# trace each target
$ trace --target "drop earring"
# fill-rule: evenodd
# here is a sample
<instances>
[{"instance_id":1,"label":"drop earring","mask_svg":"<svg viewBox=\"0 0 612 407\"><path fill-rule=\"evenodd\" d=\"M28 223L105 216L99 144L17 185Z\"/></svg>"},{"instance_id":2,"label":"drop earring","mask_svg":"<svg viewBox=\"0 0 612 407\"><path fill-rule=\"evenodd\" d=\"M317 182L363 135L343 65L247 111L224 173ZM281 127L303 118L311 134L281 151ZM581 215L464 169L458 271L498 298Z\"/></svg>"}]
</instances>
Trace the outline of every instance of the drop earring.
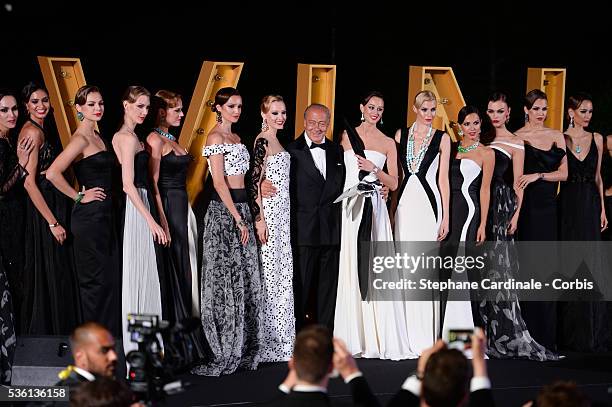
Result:
<instances>
[{"instance_id":1,"label":"drop earring","mask_svg":"<svg viewBox=\"0 0 612 407\"><path fill-rule=\"evenodd\" d=\"M261 131L264 132L268 130L269 128L269 127L265 119L262 122L261 127Z\"/></svg>"},{"instance_id":2,"label":"drop earring","mask_svg":"<svg viewBox=\"0 0 612 407\"><path fill-rule=\"evenodd\" d=\"M569 126L573 128L575 127L574 119L573 116L570 116L570 121Z\"/></svg>"},{"instance_id":3,"label":"drop earring","mask_svg":"<svg viewBox=\"0 0 612 407\"><path fill-rule=\"evenodd\" d=\"M524 116L525 122L528 122L529 121L529 117L527 113L526 112Z\"/></svg>"},{"instance_id":4,"label":"drop earring","mask_svg":"<svg viewBox=\"0 0 612 407\"><path fill-rule=\"evenodd\" d=\"M222 122L222 116L220 112L218 111L216 111L216 119L217 123L221 124Z\"/></svg>"},{"instance_id":5,"label":"drop earring","mask_svg":"<svg viewBox=\"0 0 612 407\"><path fill-rule=\"evenodd\" d=\"M80 112L77 112L77 118L79 121L83 121L84 120L84 116L82 112L78 111Z\"/></svg>"},{"instance_id":6,"label":"drop earring","mask_svg":"<svg viewBox=\"0 0 612 407\"><path fill-rule=\"evenodd\" d=\"M365 119L362 111L361 116L361 120L360 118L361 122L363 122L365 121Z\"/></svg>"},{"instance_id":7,"label":"drop earring","mask_svg":"<svg viewBox=\"0 0 612 407\"><path fill-rule=\"evenodd\" d=\"M383 121L383 120L381 116L380 123L382 126L384 124Z\"/></svg>"}]
</instances>

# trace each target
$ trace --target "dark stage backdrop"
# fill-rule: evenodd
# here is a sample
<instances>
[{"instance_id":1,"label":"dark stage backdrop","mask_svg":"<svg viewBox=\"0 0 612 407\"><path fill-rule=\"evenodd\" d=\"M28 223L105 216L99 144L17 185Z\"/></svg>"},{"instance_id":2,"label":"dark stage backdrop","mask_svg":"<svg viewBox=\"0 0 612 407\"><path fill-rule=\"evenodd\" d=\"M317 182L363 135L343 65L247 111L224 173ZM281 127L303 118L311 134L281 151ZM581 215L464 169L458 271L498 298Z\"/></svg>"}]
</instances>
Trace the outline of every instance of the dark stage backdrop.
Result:
<instances>
[{"instance_id":1,"label":"dark stage backdrop","mask_svg":"<svg viewBox=\"0 0 612 407\"><path fill-rule=\"evenodd\" d=\"M492 2L484 5L468 2L447 6L433 2L402 4L400 8L380 1L342 6L331 1L298 3L282 2L255 2L251 5L228 1L106 2L100 1L71 3L48 1L41 4L17 0L0 2L0 86L18 90L30 79L41 80L36 55L80 57L88 83L101 87L106 104L106 112L100 127L108 138L115 132L122 113L120 96L127 85L140 84L153 91L163 88L182 93L187 108L203 60L245 62L239 86L244 102L243 117L236 129L249 144L260 127L259 100L267 93L281 93L288 102L289 119L284 138L293 138L297 63L337 64L336 111L337 131L343 114L356 124L359 119L358 101L360 96L373 88L385 94L384 132L391 135L406 122L409 65L452 66L467 103L484 108L487 95L493 90L502 90L510 95L512 101L511 130L522 126L522 97L525 93L527 67L567 67L566 94L581 90L593 93L595 110L592 128L604 134L612 133L612 76L607 62L611 29L604 12L590 3L555 16L555 4L530 5L513 2Z\"/></svg>"}]
</instances>

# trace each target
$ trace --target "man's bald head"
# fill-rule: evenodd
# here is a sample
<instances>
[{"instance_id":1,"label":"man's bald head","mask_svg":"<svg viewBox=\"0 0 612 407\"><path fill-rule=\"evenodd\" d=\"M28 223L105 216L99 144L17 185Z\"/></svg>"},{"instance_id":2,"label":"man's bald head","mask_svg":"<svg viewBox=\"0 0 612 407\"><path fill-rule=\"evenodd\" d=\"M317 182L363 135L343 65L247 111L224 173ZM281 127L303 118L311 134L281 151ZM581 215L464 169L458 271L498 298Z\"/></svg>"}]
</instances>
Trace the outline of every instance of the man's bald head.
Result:
<instances>
[{"instance_id":1,"label":"man's bald head","mask_svg":"<svg viewBox=\"0 0 612 407\"><path fill-rule=\"evenodd\" d=\"M87 322L78 326L73 332L70 337L71 348L75 363L75 366L101 376L113 376L117 358L115 351L115 341L111 333L102 325L96 322Z\"/></svg>"}]
</instances>

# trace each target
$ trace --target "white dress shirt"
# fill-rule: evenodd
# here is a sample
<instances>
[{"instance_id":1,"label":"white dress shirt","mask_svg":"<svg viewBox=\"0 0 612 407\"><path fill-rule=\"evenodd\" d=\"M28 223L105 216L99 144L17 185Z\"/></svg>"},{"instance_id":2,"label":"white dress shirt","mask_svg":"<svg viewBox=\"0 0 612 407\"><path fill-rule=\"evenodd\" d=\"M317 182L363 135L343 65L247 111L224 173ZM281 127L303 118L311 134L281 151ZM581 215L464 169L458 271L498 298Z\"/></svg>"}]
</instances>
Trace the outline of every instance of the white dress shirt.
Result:
<instances>
[{"instance_id":1,"label":"white dress shirt","mask_svg":"<svg viewBox=\"0 0 612 407\"><path fill-rule=\"evenodd\" d=\"M95 376L89 372L83 369L82 369L75 366L73 368L74 371L85 378L89 381L95 381Z\"/></svg>"},{"instance_id":2,"label":"white dress shirt","mask_svg":"<svg viewBox=\"0 0 612 407\"><path fill-rule=\"evenodd\" d=\"M313 159L316 166L319 171L325 180L326 178L326 151L320 148L310 149L310 147L313 142L308 136L306 132L304 132L305 138L306 143L309 149ZM325 136L321 144L324 144L326 141Z\"/></svg>"}]
</instances>

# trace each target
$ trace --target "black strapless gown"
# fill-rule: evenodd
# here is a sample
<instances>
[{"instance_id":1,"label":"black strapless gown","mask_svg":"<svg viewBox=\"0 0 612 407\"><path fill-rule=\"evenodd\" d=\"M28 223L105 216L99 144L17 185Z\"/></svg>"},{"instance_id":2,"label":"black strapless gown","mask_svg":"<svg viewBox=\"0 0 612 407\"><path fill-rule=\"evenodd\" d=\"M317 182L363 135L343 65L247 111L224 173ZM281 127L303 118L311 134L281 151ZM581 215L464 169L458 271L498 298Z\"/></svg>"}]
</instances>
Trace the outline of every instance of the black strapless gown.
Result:
<instances>
[{"instance_id":1,"label":"black strapless gown","mask_svg":"<svg viewBox=\"0 0 612 407\"><path fill-rule=\"evenodd\" d=\"M557 214L557 182L538 180L527 186L524 192L523 202L519 219L518 236L519 241L558 241ZM556 351L556 304L552 302L526 302L522 303L522 314L526 324L534 340L551 350ZM538 149L525 143L524 174L545 173L555 171L559 166L565 154L564 150L554 146L547 150ZM553 263L558 261L558 256L549 260L552 270L558 270L558 265ZM529 263L532 253L527 256L519 258L520 263ZM529 280L532 276L522 276L520 280Z\"/></svg>"},{"instance_id":2,"label":"black strapless gown","mask_svg":"<svg viewBox=\"0 0 612 407\"><path fill-rule=\"evenodd\" d=\"M74 239L74 251L77 276L84 321L96 321L102 323L117 337L120 333L120 272L117 259L118 254L117 235L114 225L112 189L112 172L116 163L114 154L110 151L105 150L84 158L74 164L73 167L79 186L88 189L96 187L103 188L106 194L106 200L75 204L72 212L71 229Z\"/></svg>"},{"instance_id":3,"label":"black strapless gown","mask_svg":"<svg viewBox=\"0 0 612 407\"><path fill-rule=\"evenodd\" d=\"M28 196L26 200L25 233L24 301L18 323L21 327L20 333L30 335L68 335L81 321L81 310L78 292L78 284L74 269L74 261L72 251L72 238L69 233L68 239L61 245L54 238L45 219L38 211ZM45 171L56 157L50 143L45 141L39 151L36 182L45 201L53 214L66 231L70 231L70 211L72 203L49 182L41 172Z\"/></svg>"},{"instance_id":4,"label":"black strapless gown","mask_svg":"<svg viewBox=\"0 0 612 407\"><path fill-rule=\"evenodd\" d=\"M581 162L573 153L568 153L568 178L566 182L562 182L559 198L560 226L560 239L566 241L601 241L600 225L601 203L598 189L595 180L598 158L597 147L593 138L590 144L589 152ZM558 334L558 340L560 348L582 352L605 351L612 348L612 328L610 321L612 316L609 312L607 302L599 301L576 301L559 303ZM576 277L591 277L589 270L581 269L586 275Z\"/></svg>"},{"instance_id":5,"label":"black strapless gown","mask_svg":"<svg viewBox=\"0 0 612 407\"><path fill-rule=\"evenodd\" d=\"M480 190L482 182L482 169L475 161L465 158L453 158L450 164L450 229L447 237L441 246L441 254L443 258L447 256L456 257L462 247L469 251L470 246L475 244L481 216L480 207ZM464 328L468 328L465 324L470 318L462 316L452 318L444 317L447 311L448 291L440 293L440 335L444 332L445 324L457 328L457 324L464 324ZM478 308L476 297L473 293L469 296L471 300L471 319L475 326L482 326L482 322ZM451 270L442 268L441 273L441 280L446 280L460 275ZM479 277L467 272L469 281L479 281ZM460 300L468 299L461 296Z\"/></svg>"},{"instance_id":6,"label":"black strapless gown","mask_svg":"<svg viewBox=\"0 0 612 407\"><path fill-rule=\"evenodd\" d=\"M164 309L167 318L172 325L192 316L192 275L189 245L189 232L188 219L190 210L186 188L186 178L188 166L193 160L192 155L177 155L172 152L161 158L158 186L160 193L163 207L168 223L171 239L171 245L169 249L165 249L166 269L168 273L165 280L166 286L161 289L166 292L167 303ZM203 349L204 339L201 329L195 329L193 332L181 335L173 341L175 356L181 365L191 365L202 360L205 354Z\"/></svg>"}]
</instances>

